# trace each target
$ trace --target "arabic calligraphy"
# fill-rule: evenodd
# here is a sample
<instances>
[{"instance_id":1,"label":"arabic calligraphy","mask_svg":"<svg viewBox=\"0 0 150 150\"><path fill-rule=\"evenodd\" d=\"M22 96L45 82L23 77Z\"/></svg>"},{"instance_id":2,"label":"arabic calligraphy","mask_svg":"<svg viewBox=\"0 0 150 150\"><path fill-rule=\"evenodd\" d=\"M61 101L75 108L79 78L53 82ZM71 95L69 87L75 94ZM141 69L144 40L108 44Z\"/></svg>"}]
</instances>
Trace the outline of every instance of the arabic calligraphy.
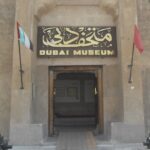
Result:
<instances>
[{"instance_id":1,"label":"arabic calligraphy","mask_svg":"<svg viewBox=\"0 0 150 150\"><path fill-rule=\"evenodd\" d=\"M93 28L87 27L88 28L81 27L76 30L74 30L78 28L71 27L73 28L65 27L55 27L51 28L45 28L43 31L43 38L42 36L43 43L45 46L58 47L80 47L95 46L95 47L99 45L103 42L104 42L108 43L112 41L111 28L102 29L98 29L94 27ZM111 44L108 44L108 46L111 46Z\"/></svg>"},{"instance_id":2,"label":"arabic calligraphy","mask_svg":"<svg viewBox=\"0 0 150 150\"><path fill-rule=\"evenodd\" d=\"M37 48L38 56L43 57L45 56L50 57L55 56L53 57L60 56L104 56L116 56L117 54L117 49L116 32L116 28L114 27L81 27L83 26L77 27L72 26L64 27L62 27L42 26L38 27Z\"/></svg>"}]
</instances>

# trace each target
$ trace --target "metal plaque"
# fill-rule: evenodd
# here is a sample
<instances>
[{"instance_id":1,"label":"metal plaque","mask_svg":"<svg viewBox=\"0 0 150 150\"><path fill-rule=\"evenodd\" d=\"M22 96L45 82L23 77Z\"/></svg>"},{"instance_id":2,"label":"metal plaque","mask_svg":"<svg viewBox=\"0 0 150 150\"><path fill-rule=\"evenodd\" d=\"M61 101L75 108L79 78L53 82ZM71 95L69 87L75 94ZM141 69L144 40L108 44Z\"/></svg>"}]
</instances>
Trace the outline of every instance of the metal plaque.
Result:
<instances>
[{"instance_id":1,"label":"metal plaque","mask_svg":"<svg viewBox=\"0 0 150 150\"><path fill-rule=\"evenodd\" d=\"M44 26L40 26L39 28L38 26L37 43L37 53L38 57L67 57L91 57L95 56L102 57L112 57L117 56L117 48L116 31L116 27L87 27L81 27L83 26L77 27L60 27Z\"/></svg>"}]
</instances>

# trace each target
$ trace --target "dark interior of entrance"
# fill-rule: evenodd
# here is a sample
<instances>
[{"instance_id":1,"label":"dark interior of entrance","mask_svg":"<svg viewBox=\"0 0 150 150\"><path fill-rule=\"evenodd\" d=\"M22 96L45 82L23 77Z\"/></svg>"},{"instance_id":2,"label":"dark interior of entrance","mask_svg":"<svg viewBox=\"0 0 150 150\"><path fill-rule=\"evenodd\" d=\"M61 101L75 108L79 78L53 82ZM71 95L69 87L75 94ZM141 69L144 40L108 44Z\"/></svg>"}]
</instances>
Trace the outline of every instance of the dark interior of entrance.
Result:
<instances>
[{"instance_id":1,"label":"dark interior of entrance","mask_svg":"<svg viewBox=\"0 0 150 150\"><path fill-rule=\"evenodd\" d=\"M80 72L76 73L71 72L73 73L59 73L56 78L55 82L54 93L54 126L57 127L66 127L73 126L77 127L82 126L82 127L86 126L95 127L97 123L97 97L96 78L94 73L84 73Z\"/></svg>"}]
</instances>

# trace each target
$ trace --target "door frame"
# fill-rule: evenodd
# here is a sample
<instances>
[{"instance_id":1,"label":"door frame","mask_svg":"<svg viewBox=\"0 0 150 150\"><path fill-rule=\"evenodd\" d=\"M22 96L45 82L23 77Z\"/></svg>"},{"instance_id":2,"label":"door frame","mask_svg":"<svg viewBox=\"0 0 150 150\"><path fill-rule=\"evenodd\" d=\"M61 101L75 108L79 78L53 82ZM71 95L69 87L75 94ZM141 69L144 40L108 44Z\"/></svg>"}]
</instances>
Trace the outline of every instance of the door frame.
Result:
<instances>
[{"instance_id":1,"label":"door frame","mask_svg":"<svg viewBox=\"0 0 150 150\"><path fill-rule=\"evenodd\" d=\"M97 128L99 133L103 133L104 129L104 117L103 100L103 66L56 66L54 67L49 67L49 87L48 91L49 95L48 102L48 134L49 136L53 136L55 134L54 131L54 87L56 78L58 74L63 73L68 73L72 72L76 73L80 72L87 73L94 73L97 80L98 102L98 123Z\"/></svg>"}]
</instances>

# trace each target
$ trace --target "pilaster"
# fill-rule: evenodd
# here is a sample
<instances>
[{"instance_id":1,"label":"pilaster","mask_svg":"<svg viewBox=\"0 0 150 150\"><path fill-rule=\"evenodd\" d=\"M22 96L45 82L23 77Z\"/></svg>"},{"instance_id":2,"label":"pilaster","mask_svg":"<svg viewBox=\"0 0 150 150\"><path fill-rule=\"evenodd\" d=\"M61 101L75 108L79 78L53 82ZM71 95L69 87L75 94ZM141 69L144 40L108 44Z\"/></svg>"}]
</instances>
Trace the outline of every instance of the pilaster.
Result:
<instances>
[{"instance_id":1,"label":"pilaster","mask_svg":"<svg viewBox=\"0 0 150 150\"><path fill-rule=\"evenodd\" d=\"M129 72L130 68L127 66L130 64L133 45L133 39L135 19L137 14L136 9L136 0L120 0L119 3L119 11L118 28L119 36L118 41L120 46L119 49L120 50L119 54L119 58L121 75L122 93L123 107L123 123L112 123L112 139L121 141L130 142L138 142L142 141L142 138L144 141L144 110L143 105L142 86L142 81L140 61L140 57L142 57L139 53L135 47L134 58L134 63L132 75L132 83L128 83L129 77Z\"/></svg>"},{"instance_id":2,"label":"pilaster","mask_svg":"<svg viewBox=\"0 0 150 150\"><path fill-rule=\"evenodd\" d=\"M21 43L20 47L21 55L21 59L23 74L22 79L23 77L23 89L20 89L21 85L20 74L19 52L18 41L16 23L18 21L24 31L28 36L31 40L33 28L34 17L33 16L34 5L33 4L33 0L29 1L30 0L16 0L16 9L15 24L14 33L13 54L13 59L12 80L12 84L11 89L12 87L11 96L11 108L10 129L10 140L13 145L36 145L40 143L43 138L43 125L41 124L32 124L32 58L33 52L29 49L28 49L23 45Z\"/></svg>"}]
</instances>

